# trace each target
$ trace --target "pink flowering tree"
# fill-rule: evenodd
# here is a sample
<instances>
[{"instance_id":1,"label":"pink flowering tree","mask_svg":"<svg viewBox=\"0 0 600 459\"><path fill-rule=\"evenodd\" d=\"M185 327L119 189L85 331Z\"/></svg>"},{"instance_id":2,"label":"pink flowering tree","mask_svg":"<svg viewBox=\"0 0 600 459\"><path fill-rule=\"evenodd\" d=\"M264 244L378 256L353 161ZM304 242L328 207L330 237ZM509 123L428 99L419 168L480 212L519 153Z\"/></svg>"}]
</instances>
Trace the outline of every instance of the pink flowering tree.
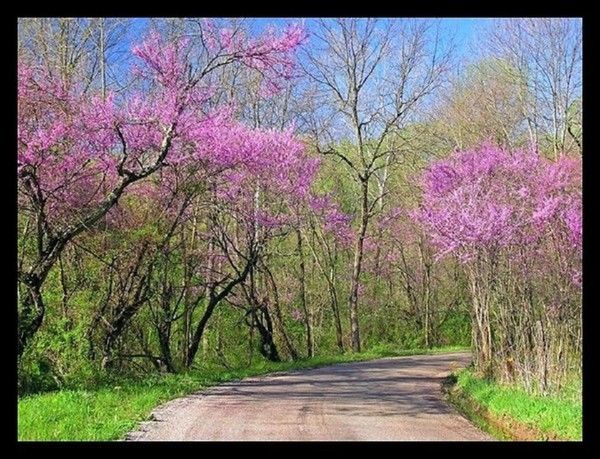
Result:
<instances>
[{"instance_id":1,"label":"pink flowering tree","mask_svg":"<svg viewBox=\"0 0 600 459\"><path fill-rule=\"evenodd\" d=\"M457 153L432 165L423 176L423 199L420 209L415 213L437 250L437 257L454 256L464 264L468 276L472 303L473 340L478 368L488 372L498 372L503 378L522 381L531 389L535 384L543 391L547 391L551 372L564 373L567 363L562 360L565 346L576 345L569 338L570 333L580 327L579 310L579 296L581 265L581 160L564 157L552 163L532 151L508 151L487 143L476 150ZM506 362L503 368L494 368L495 361Z\"/></svg>"},{"instance_id":2,"label":"pink flowering tree","mask_svg":"<svg viewBox=\"0 0 600 459\"><path fill-rule=\"evenodd\" d=\"M190 43L183 39L166 42L154 31L132 51L138 61L133 69L138 80L138 90L130 93L122 100L109 93L105 98L88 93L76 82L68 86L62 81L54 78L43 68L19 61L18 98L18 193L22 230L26 236L20 248L18 272L19 288L19 356L44 319L43 283L65 247L77 236L93 227L115 206L131 185L153 176L167 165L176 165L202 160L216 170L226 167L236 154L236 144L226 145L218 142L219 136L232 126L224 110L210 103L212 91L209 75L217 69L237 62L263 73L273 82L286 77L293 63L293 50L305 37L299 28L290 28L281 35L269 34L261 38L232 40L207 22L204 28L210 58L198 63L192 60Z\"/></svg>"},{"instance_id":3,"label":"pink flowering tree","mask_svg":"<svg viewBox=\"0 0 600 459\"><path fill-rule=\"evenodd\" d=\"M274 344L271 318L263 295L259 295L255 282L257 266L263 271L272 289L274 281L264 260L265 251L270 241L286 234L294 218L293 206L296 201L305 199L308 194L318 163L307 156L303 143L298 140L291 131L253 130L237 123L221 135L219 141L230 150L230 155L218 180L212 182L213 197L209 203L209 238L220 259L221 267L228 266L234 275L221 278L223 286L219 291L210 294L205 312L195 328L187 358L187 365L191 364L209 320L217 307L228 294L239 293L245 300L237 302L229 297L229 302L243 308L249 305L247 315L251 320L250 326L257 328L261 335L263 351L266 357L275 360L279 358ZM214 279L209 288L219 284ZM279 315L277 304L275 313Z\"/></svg>"}]
</instances>

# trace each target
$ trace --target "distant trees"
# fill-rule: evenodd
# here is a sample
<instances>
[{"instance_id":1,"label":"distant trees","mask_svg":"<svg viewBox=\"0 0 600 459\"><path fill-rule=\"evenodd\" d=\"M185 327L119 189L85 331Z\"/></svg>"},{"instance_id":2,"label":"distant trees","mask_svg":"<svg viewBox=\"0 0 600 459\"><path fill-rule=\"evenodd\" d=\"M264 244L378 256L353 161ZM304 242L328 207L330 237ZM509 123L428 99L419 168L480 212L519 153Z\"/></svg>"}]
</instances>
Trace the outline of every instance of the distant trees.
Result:
<instances>
[{"instance_id":1,"label":"distant trees","mask_svg":"<svg viewBox=\"0 0 600 459\"><path fill-rule=\"evenodd\" d=\"M459 149L469 148L489 140L509 147L529 143L532 139L527 134L527 125L524 118L526 100L529 96L526 87L518 81L519 75L517 71L509 69L510 63L501 59L490 59L476 62L467 68L465 72L453 82L452 89L443 99L437 108L438 112L434 122L439 133L448 139L449 145Z\"/></svg>"},{"instance_id":2,"label":"distant trees","mask_svg":"<svg viewBox=\"0 0 600 459\"><path fill-rule=\"evenodd\" d=\"M511 66L505 67L507 75L513 79L515 93L524 95L523 102L523 116L527 123L531 144L536 145L543 150L548 149L554 159L564 153L581 153L581 136L575 133L574 126L582 114L573 107L581 100L582 80L582 44L581 21L577 19L557 18L498 19L486 40L487 49L497 56L507 60Z\"/></svg>"},{"instance_id":3,"label":"distant trees","mask_svg":"<svg viewBox=\"0 0 600 459\"><path fill-rule=\"evenodd\" d=\"M82 84L84 92L97 91L105 97L109 88L116 92L124 88L128 82L122 79L128 75L121 70L128 53L123 48L123 42L129 32L131 20L127 18L22 18L19 22L19 51L21 58L32 65L44 67L53 77L62 79L65 83L77 81Z\"/></svg>"},{"instance_id":4,"label":"distant trees","mask_svg":"<svg viewBox=\"0 0 600 459\"><path fill-rule=\"evenodd\" d=\"M510 148L532 145L546 156L555 159L564 154L577 155L582 153L581 110L582 84L582 47L581 24L578 19L545 18L495 19L487 31L478 38L473 54L474 59L452 79L451 90L440 97L431 113L431 128L435 139L441 140L445 147L463 149L472 147L484 141L492 141Z\"/></svg>"}]
</instances>

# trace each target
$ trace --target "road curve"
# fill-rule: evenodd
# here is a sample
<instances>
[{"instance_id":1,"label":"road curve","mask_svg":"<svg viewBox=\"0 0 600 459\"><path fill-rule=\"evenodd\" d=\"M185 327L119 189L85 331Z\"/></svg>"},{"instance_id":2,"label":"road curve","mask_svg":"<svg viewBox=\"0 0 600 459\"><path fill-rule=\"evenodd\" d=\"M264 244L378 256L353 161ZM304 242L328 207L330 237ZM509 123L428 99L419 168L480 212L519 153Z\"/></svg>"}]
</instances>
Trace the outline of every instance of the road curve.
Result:
<instances>
[{"instance_id":1,"label":"road curve","mask_svg":"<svg viewBox=\"0 0 600 459\"><path fill-rule=\"evenodd\" d=\"M150 421L142 423L137 430L128 434L127 440L140 441L205 441L209 440L226 441L350 441L354 440L395 441L472 441L491 440L489 436L477 429L445 402L441 389L442 379L455 369L467 365L471 358L469 353L445 354L389 358L363 362L350 363L255 378L225 384L166 403L155 410Z\"/></svg>"}]
</instances>

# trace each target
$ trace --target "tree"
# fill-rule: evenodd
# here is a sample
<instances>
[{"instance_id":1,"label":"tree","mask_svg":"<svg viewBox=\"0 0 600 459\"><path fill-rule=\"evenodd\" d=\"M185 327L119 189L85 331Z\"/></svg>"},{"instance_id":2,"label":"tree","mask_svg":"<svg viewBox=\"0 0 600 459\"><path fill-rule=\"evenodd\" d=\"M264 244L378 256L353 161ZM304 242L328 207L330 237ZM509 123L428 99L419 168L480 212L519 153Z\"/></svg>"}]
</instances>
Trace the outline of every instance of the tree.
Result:
<instances>
[{"instance_id":1,"label":"tree","mask_svg":"<svg viewBox=\"0 0 600 459\"><path fill-rule=\"evenodd\" d=\"M131 185L153 175L169 161L173 163L198 159L198 155L219 161L232 159L213 156L199 149L190 156L189 148L211 142L225 118L218 112L203 116L203 109L210 94L204 78L216 69L238 61L275 79L284 76L291 64L291 52L303 38L302 31L293 27L280 37L272 35L256 40L232 41L206 23L207 51L213 56L202 65L194 66L188 60L190 49L184 39L165 44L155 31L133 51L140 61L134 70L144 82L145 92L130 94L123 103L117 104L110 94L105 98L87 94L82 84L55 76L45 68L21 61L19 65L18 109L18 162L19 204L26 221L33 220L34 247L25 248L18 269L20 307L19 318L19 356L39 328L44 316L44 306L41 290L47 275L68 243L103 218ZM25 223L25 233L30 231L29 224Z\"/></svg>"},{"instance_id":2,"label":"tree","mask_svg":"<svg viewBox=\"0 0 600 459\"><path fill-rule=\"evenodd\" d=\"M440 257L451 254L458 258L466 268L471 293L473 342L477 368L484 372L525 383L530 390L536 384L541 392L547 392L553 383L558 386L570 362L564 346L573 346L575 356L580 346L576 331L580 326L579 307L579 275L581 267L581 165L579 160L564 157L556 162L545 160L533 151L508 151L489 144L476 149L458 153L431 166L424 175L424 191L422 207L414 214L423 224ZM562 267L554 272L549 266Z\"/></svg>"},{"instance_id":3,"label":"tree","mask_svg":"<svg viewBox=\"0 0 600 459\"><path fill-rule=\"evenodd\" d=\"M522 18L497 20L490 32L486 42L487 49L495 55L505 59L512 65L505 69L514 77L516 92L528 94L524 114L528 124L532 144L543 149L547 148L554 158L561 154L577 151L581 153L581 147L573 137L568 135L569 125L569 110L574 102L581 98L582 78L582 45L581 20L573 18Z\"/></svg>"},{"instance_id":4,"label":"tree","mask_svg":"<svg viewBox=\"0 0 600 459\"><path fill-rule=\"evenodd\" d=\"M491 141L509 148L534 141L532 137L527 135L526 110L527 99L531 96L526 92L528 87L518 80L519 75L516 69L509 69L510 64L502 59L481 60L468 67L464 74L455 79L452 89L435 108L434 122L437 126L438 134L446 138L451 146L461 150L479 145L485 141Z\"/></svg>"},{"instance_id":5,"label":"tree","mask_svg":"<svg viewBox=\"0 0 600 459\"><path fill-rule=\"evenodd\" d=\"M360 281L363 262L364 244L369 223L387 193L382 182L376 190L371 184L378 172L386 169L401 155L402 139L394 135L431 93L439 87L448 68L449 52L441 46L436 30L427 21L403 21L399 23L369 19L340 19L331 21L319 21L319 29L313 34L314 46L306 55L304 69L315 88L315 104L307 128L319 153L338 159L358 185L359 223L355 239L349 303L352 349L359 352L361 347L358 307ZM344 139L352 139L352 145L345 149L339 142Z\"/></svg>"}]
</instances>

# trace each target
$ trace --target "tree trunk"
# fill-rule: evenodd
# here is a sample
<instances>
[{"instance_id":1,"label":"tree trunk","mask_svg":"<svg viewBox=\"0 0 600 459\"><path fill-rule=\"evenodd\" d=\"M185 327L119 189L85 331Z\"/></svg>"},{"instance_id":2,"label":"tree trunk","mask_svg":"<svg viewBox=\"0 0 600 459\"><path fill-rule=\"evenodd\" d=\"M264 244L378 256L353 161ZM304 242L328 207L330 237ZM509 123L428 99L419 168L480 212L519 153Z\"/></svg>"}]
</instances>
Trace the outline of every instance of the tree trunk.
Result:
<instances>
[{"instance_id":1,"label":"tree trunk","mask_svg":"<svg viewBox=\"0 0 600 459\"><path fill-rule=\"evenodd\" d=\"M111 367L113 362L113 351L118 340L122 336L124 331L129 324L132 318L140 309L147 300L149 298L142 298L134 302L134 303L120 307L117 315L112 322L108 324L108 328L104 340L103 349L102 368L106 369Z\"/></svg>"},{"instance_id":2,"label":"tree trunk","mask_svg":"<svg viewBox=\"0 0 600 459\"><path fill-rule=\"evenodd\" d=\"M18 358L20 359L28 343L35 334L42 324L45 312L45 307L41 293L41 284L35 277L28 282L23 284L26 289L25 296L21 302L21 309L18 316Z\"/></svg>"},{"instance_id":3,"label":"tree trunk","mask_svg":"<svg viewBox=\"0 0 600 459\"><path fill-rule=\"evenodd\" d=\"M167 372L172 373L177 373L173 362L171 349L170 342L170 324L166 321L161 324L158 330L159 345L161 354L162 361L164 364Z\"/></svg>"},{"instance_id":4,"label":"tree trunk","mask_svg":"<svg viewBox=\"0 0 600 459\"><path fill-rule=\"evenodd\" d=\"M309 358L314 357L314 344L312 326L312 315L307 305L306 296L305 264L301 233L297 229L297 251L299 258L299 270L300 302L304 315L304 319L306 331L307 347L307 354Z\"/></svg>"},{"instance_id":5,"label":"tree trunk","mask_svg":"<svg viewBox=\"0 0 600 459\"><path fill-rule=\"evenodd\" d=\"M344 352L343 337L343 333L340 314L339 310L337 294L333 280L329 278L328 287L330 294L331 304L332 310L334 317L334 323L336 331L336 341L340 352ZM331 277L333 277L333 268L331 271Z\"/></svg>"},{"instance_id":6,"label":"tree trunk","mask_svg":"<svg viewBox=\"0 0 600 459\"><path fill-rule=\"evenodd\" d=\"M492 343L490 323L489 304L489 295L482 286L481 269L477 268L477 274L471 267L470 274L470 283L473 306L473 340L476 348L475 357L476 365L478 369L488 376L492 374L493 362Z\"/></svg>"},{"instance_id":7,"label":"tree trunk","mask_svg":"<svg viewBox=\"0 0 600 459\"><path fill-rule=\"evenodd\" d=\"M280 358L273 337L273 332L272 321L268 309L263 305L258 308L258 310L254 309L252 313L254 321L254 323L258 330L261 338L261 344L260 351L263 356L269 360L275 362L279 362Z\"/></svg>"},{"instance_id":8,"label":"tree trunk","mask_svg":"<svg viewBox=\"0 0 600 459\"><path fill-rule=\"evenodd\" d=\"M100 73L101 75L101 86L102 96L105 101L106 97L106 63L105 40L105 18L100 18L99 29L100 34L99 41L100 39L99 48Z\"/></svg>"},{"instance_id":9,"label":"tree trunk","mask_svg":"<svg viewBox=\"0 0 600 459\"><path fill-rule=\"evenodd\" d=\"M363 252L364 240L368 224L368 179L363 179L361 182L362 195L361 214L361 220L358 237L355 244L353 269L351 283L351 291L349 301L351 332L351 344L354 352L361 352L358 311L358 292L362 267Z\"/></svg>"},{"instance_id":10,"label":"tree trunk","mask_svg":"<svg viewBox=\"0 0 600 459\"><path fill-rule=\"evenodd\" d=\"M207 323L212 316L219 301L217 298L211 295L206 309L197 326L186 354L186 358L184 363L186 368L191 367L198 350L200 342L206 328Z\"/></svg>"},{"instance_id":11,"label":"tree trunk","mask_svg":"<svg viewBox=\"0 0 600 459\"><path fill-rule=\"evenodd\" d=\"M279 303L279 298L277 286L272 272L268 269L266 265L263 265L265 271L267 275L267 279L273 292L273 306L278 327L283 339L286 348L290 356L294 360L298 360L298 354L293 345L287 333L281 312L281 309Z\"/></svg>"}]
</instances>

